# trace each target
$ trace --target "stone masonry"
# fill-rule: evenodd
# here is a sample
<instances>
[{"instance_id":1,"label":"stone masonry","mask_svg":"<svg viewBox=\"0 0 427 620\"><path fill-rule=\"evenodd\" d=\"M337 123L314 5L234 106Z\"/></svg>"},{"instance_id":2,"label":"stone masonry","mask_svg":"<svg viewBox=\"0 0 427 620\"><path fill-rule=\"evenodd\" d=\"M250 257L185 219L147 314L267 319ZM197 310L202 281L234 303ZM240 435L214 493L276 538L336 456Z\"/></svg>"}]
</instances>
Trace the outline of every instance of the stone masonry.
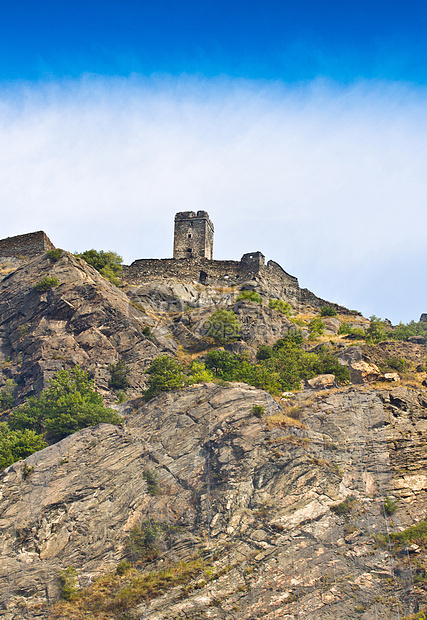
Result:
<instances>
[{"instance_id":1,"label":"stone masonry","mask_svg":"<svg viewBox=\"0 0 427 620\"><path fill-rule=\"evenodd\" d=\"M7 238L0 240L0 257L14 257L18 258L23 257L28 257L32 258L42 254L49 250L55 249L55 247L43 231L39 231Z\"/></svg>"},{"instance_id":2,"label":"stone masonry","mask_svg":"<svg viewBox=\"0 0 427 620\"><path fill-rule=\"evenodd\" d=\"M193 210L188 212L180 212L175 215L174 244L174 250L173 255L174 259L185 259L204 258L210 260L213 258L213 242L214 228L207 212L203 211L197 211L197 215Z\"/></svg>"},{"instance_id":3,"label":"stone masonry","mask_svg":"<svg viewBox=\"0 0 427 620\"><path fill-rule=\"evenodd\" d=\"M174 257L170 259L137 259L130 266L124 265L122 275L124 281L131 285L140 285L149 282L164 282L169 280L223 287L255 288L262 283L262 287L267 286L271 296L319 307L330 302L317 297L307 289L300 289L297 278L285 272L279 264L271 260L266 265L264 255L258 251L244 254L240 261L226 260L212 260L214 227L206 211L178 212L175 217L174 246ZM56 248L43 231L30 233L0 240L0 257L31 258ZM332 303L341 312L349 312L344 308Z\"/></svg>"}]
</instances>

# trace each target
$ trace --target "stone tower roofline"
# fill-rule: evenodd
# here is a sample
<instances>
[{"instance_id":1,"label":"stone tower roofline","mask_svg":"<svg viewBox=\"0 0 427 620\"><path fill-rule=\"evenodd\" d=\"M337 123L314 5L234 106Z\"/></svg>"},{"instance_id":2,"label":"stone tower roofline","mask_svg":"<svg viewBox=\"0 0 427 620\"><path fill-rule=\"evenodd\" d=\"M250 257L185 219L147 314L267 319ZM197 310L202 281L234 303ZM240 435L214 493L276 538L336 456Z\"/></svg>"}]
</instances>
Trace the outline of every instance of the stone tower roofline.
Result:
<instances>
[{"instance_id":1,"label":"stone tower roofline","mask_svg":"<svg viewBox=\"0 0 427 620\"><path fill-rule=\"evenodd\" d=\"M212 222L209 217L209 215L206 211L202 210L198 210L197 213L193 211L177 212L175 215L175 220L185 220L193 218L203 218L207 220L211 228L214 229L213 223Z\"/></svg>"}]
</instances>

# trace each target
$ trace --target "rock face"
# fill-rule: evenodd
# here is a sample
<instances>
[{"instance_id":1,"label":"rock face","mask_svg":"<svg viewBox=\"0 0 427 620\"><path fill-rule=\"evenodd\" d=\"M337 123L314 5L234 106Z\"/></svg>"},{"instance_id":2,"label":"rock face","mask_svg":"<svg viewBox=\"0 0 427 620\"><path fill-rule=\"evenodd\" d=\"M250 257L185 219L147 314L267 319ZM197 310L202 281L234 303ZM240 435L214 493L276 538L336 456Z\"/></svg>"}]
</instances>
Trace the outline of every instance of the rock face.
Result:
<instances>
[{"instance_id":1,"label":"rock face","mask_svg":"<svg viewBox=\"0 0 427 620\"><path fill-rule=\"evenodd\" d=\"M427 481L425 439L427 428L427 400L424 394L401 388L376 392L348 388L325 393L302 392L283 407L264 392L239 383L227 387L205 384L159 396L127 416L124 427L105 425L83 430L9 468L2 474L0 515L1 541L0 583L1 617L18 620L48 617L48 609L59 592L59 571L70 565L76 567L80 586L86 586L98 573L114 568L124 556L127 536L135 525L149 518L176 528L161 557L144 568L153 570L166 560L186 560L203 547L217 552L212 565L218 577L192 590L178 587L134 610L135 617L153 620L184 618L253 619L397 618L414 611L417 604L408 561L397 569L396 560L376 543L376 536L409 524L427 515ZM399 498L398 510L391 520L382 509L386 496ZM144 474L148 469L156 474L159 494L151 495ZM266 414L260 418L253 414L253 405L263 406Z\"/></svg>"},{"instance_id":2,"label":"rock face","mask_svg":"<svg viewBox=\"0 0 427 620\"><path fill-rule=\"evenodd\" d=\"M350 374L352 383L360 384L365 382L374 381L380 378L381 372L376 364L366 362L363 358L361 347L349 347L339 354L338 359L341 364L348 367Z\"/></svg>"},{"instance_id":3,"label":"rock face","mask_svg":"<svg viewBox=\"0 0 427 620\"><path fill-rule=\"evenodd\" d=\"M0 359L3 369L3 379L12 378L18 383L20 399L40 392L54 373L60 369L78 364L92 373L98 388L108 396L109 364L115 363L122 358L131 369L130 384L136 396L143 385L143 372L152 359L163 352L175 353L177 345L169 337L169 333L157 320L129 302L127 295L104 279L94 269L78 258L64 252L62 258L55 263L46 255L37 258L6 275L0 283ZM33 286L45 277L57 278L59 284L42 293L35 291ZM148 327L151 332L150 339L142 332ZM10 261L4 267L10 267Z\"/></svg>"},{"instance_id":4,"label":"rock face","mask_svg":"<svg viewBox=\"0 0 427 620\"><path fill-rule=\"evenodd\" d=\"M399 619L427 605L423 581L412 579L426 562L425 549L411 547L404 556L395 555L389 534L427 517L427 394L425 390L406 387L405 368L411 367L411 385L421 385L425 379L426 345L420 340L407 343L388 342L373 346L350 347L338 336L326 344L323 339L312 351L325 347L350 369L353 385L336 389L333 374L314 378L300 394L284 393L281 401L245 384L204 384L161 395L145 404L140 397L149 363L160 354L180 355L189 361L212 345L206 335L206 322L217 307L235 311L242 326L241 339L226 346L229 351L254 359L259 344L271 344L297 327L287 316L269 307L268 300L288 297L259 274L244 286L261 294L263 304L237 300L240 288L162 279L116 288L80 259L64 251L58 261L44 255L28 260L0 257L0 387L10 377L18 383L18 403L41 391L55 371L79 365L90 372L108 405L118 400L109 386L109 365L122 360L130 368L128 402L116 406L125 418L120 428L104 424L83 430L5 470L0 477L0 617L6 620L48 619L60 593L60 572L70 566L76 568L79 586L84 588L105 571L114 570L122 559L130 559L129 536L137 526L147 522L158 525L159 556L139 560L142 573L196 557L209 557L211 566L202 579L195 577L144 604L138 601L119 617L149 620L203 619L234 620L298 620L356 618ZM302 292L297 301L289 294L289 302L305 312L298 324L307 325L313 299ZM383 378L404 358L399 384ZM58 281L43 293L33 288L47 276ZM327 319L329 335L336 335L341 321ZM383 390L371 390L370 380L383 380ZM386 513L386 502L397 502L394 515Z\"/></svg>"}]
</instances>

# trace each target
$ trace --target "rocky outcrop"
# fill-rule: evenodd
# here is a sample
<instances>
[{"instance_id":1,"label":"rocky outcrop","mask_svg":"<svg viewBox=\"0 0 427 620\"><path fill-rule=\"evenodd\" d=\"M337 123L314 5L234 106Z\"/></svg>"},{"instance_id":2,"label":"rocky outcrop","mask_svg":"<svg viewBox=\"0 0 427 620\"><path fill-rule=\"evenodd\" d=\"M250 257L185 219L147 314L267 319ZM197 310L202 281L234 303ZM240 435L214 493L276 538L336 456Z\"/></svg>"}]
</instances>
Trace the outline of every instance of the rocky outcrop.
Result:
<instances>
[{"instance_id":1,"label":"rocky outcrop","mask_svg":"<svg viewBox=\"0 0 427 620\"><path fill-rule=\"evenodd\" d=\"M46 255L37 258L10 272L0 283L0 361L3 371L0 382L12 377L18 384L20 400L41 391L53 374L63 367L68 368L78 364L91 372L100 391L109 396L108 383L110 376L107 366L123 359L130 369L130 393L138 394L144 385L144 371L153 358L164 352L173 354L177 347L169 332L157 318L150 315L130 302L126 294L103 278L91 267L81 260L66 252L55 262ZM56 278L57 284L45 292L37 292L33 287L45 277ZM150 336L145 335L148 327Z\"/></svg>"},{"instance_id":2,"label":"rocky outcrop","mask_svg":"<svg viewBox=\"0 0 427 620\"><path fill-rule=\"evenodd\" d=\"M377 545L376 536L406 525L427 515L425 444L427 396L401 388L376 393L352 388L322 392L303 392L280 405L265 392L237 383L227 387L205 384L162 395L132 411L128 408L124 427L105 425L81 431L7 469L2 476L0 591L3 617L12 620L46 618L48 605L58 594L60 570L70 565L76 567L81 587L88 584L98 573L114 567L125 555L126 538L135 525L149 518L175 527L160 557L144 565L144 570L154 570L169 560L186 560L203 548L216 552L211 567L217 578L188 583L185 592L179 586L133 611L148 620L170 620L174 618L265 619L387 618L398 609L401 616L417 609L409 563L396 569L396 561L387 549ZM391 520L383 510L386 496L399 498L398 510ZM158 495L151 495L144 474L148 469L157 476ZM264 408L261 418L254 404Z\"/></svg>"},{"instance_id":3,"label":"rocky outcrop","mask_svg":"<svg viewBox=\"0 0 427 620\"><path fill-rule=\"evenodd\" d=\"M338 360L340 364L349 367L351 382L357 384L374 381L380 378L381 374L380 370L376 364L369 363L363 359L362 351L360 347L348 347L338 355Z\"/></svg>"}]
</instances>

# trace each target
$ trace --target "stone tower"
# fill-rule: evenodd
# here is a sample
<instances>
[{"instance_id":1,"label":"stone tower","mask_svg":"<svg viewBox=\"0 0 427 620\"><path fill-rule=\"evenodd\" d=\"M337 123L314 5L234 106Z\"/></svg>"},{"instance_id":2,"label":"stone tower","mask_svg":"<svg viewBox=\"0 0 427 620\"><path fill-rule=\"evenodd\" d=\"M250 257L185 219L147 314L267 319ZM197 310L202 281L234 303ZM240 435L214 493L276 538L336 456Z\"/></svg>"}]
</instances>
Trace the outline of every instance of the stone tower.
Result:
<instances>
[{"instance_id":1,"label":"stone tower","mask_svg":"<svg viewBox=\"0 0 427 620\"><path fill-rule=\"evenodd\" d=\"M207 212L203 211L196 212L191 211L187 212L180 212L175 215L174 242L173 259L194 258L204 258L212 260L213 256L213 242L214 228Z\"/></svg>"}]
</instances>

